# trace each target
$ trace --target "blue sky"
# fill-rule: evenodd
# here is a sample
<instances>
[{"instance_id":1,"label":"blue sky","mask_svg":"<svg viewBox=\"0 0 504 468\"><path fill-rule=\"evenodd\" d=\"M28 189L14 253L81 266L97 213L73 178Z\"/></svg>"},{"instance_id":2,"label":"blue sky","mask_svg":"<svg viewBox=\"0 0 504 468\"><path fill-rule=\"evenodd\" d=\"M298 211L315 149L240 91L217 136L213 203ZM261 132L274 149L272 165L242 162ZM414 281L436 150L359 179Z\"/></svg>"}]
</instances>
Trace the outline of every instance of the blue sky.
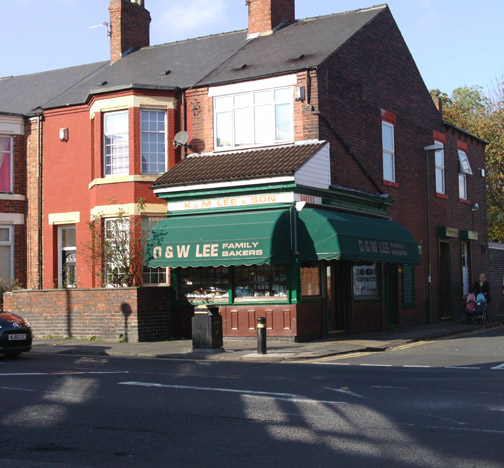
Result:
<instances>
[{"instance_id":1,"label":"blue sky","mask_svg":"<svg viewBox=\"0 0 504 468\"><path fill-rule=\"evenodd\" d=\"M502 23L504 16L504 0L390 0L388 4L428 88L438 88L450 94L457 87L465 85L479 85L489 90L498 79L504 78L504 30ZM25 74L106 60L109 56L109 43L105 27L89 28L108 21L108 0L0 0L0 12L3 42L0 64L0 77ZM155 45L189 38L247 28L247 10L244 0L145 0L146 7L151 13L151 44ZM379 3L375 0L296 0L296 18L305 18L368 7Z\"/></svg>"}]
</instances>

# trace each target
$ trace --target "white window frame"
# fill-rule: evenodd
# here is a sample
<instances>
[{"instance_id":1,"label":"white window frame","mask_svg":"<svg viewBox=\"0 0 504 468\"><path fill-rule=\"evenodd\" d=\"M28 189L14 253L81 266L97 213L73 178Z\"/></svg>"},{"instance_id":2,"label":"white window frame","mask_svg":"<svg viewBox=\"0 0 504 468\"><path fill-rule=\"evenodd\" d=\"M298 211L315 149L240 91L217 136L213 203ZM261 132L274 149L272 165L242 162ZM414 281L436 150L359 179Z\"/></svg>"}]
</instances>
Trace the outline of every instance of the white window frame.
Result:
<instances>
[{"instance_id":1,"label":"white window frame","mask_svg":"<svg viewBox=\"0 0 504 468\"><path fill-rule=\"evenodd\" d=\"M466 173L462 172L461 171L458 175L459 196L459 199L463 200L467 200L468 199L467 188L467 180Z\"/></svg>"},{"instance_id":2,"label":"white window frame","mask_svg":"<svg viewBox=\"0 0 504 468\"><path fill-rule=\"evenodd\" d=\"M0 168L3 163L6 156L10 159L10 171L9 190L1 192L0 193L13 193L14 188L13 186L14 182L13 178L14 162L13 156L14 152L14 144L13 137L9 135L4 135L0 134L0 138L6 138L10 140L10 151L1 151L1 145L0 148Z\"/></svg>"},{"instance_id":3,"label":"white window frame","mask_svg":"<svg viewBox=\"0 0 504 468\"><path fill-rule=\"evenodd\" d=\"M161 285L170 285L170 267L159 267L151 268L144 264L143 266L142 279L144 285L152 286ZM144 250L144 259L145 257L145 248L146 246L153 228L163 219L163 217L143 216L142 219L141 229L142 233L142 243ZM146 278L151 279L155 277L162 280L164 276L164 281L145 281Z\"/></svg>"},{"instance_id":4,"label":"white window frame","mask_svg":"<svg viewBox=\"0 0 504 468\"><path fill-rule=\"evenodd\" d=\"M396 182L396 172L395 149L395 125L382 119L382 153L383 175L383 180L390 182ZM392 132L392 149L385 147L385 142L383 137L383 133L384 127L391 128ZM391 160L391 175L386 173L386 169L385 160L388 156Z\"/></svg>"},{"instance_id":5,"label":"white window frame","mask_svg":"<svg viewBox=\"0 0 504 468\"><path fill-rule=\"evenodd\" d=\"M459 149L458 152L459 159L461 170L461 171L465 174L473 175L473 174L469 161L468 157L465 151Z\"/></svg>"},{"instance_id":6,"label":"white window frame","mask_svg":"<svg viewBox=\"0 0 504 468\"><path fill-rule=\"evenodd\" d=\"M11 283L14 281L14 237L13 239L14 225L4 225L0 224L0 229L8 231L8 237L7 241L0 240L0 247L8 247L10 250L10 262L9 266L10 278L0 278L0 282L4 282Z\"/></svg>"},{"instance_id":7,"label":"white window frame","mask_svg":"<svg viewBox=\"0 0 504 468\"><path fill-rule=\"evenodd\" d=\"M63 231L71 229L76 230L76 226L73 224L69 225L62 225L58 226L58 288L67 287L76 287L76 271L73 284L69 285L63 285L63 256L64 252L73 252L74 255L76 255L76 244L70 247L66 246L63 246Z\"/></svg>"},{"instance_id":8,"label":"white window frame","mask_svg":"<svg viewBox=\"0 0 504 468\"><path fill-rule=\"evenodd\" d=\"M213 100L214 134L214 149L219 150L252 147L258 147L267 145L288 143L294 141L294 105L293 86L278 87L252 90L245 92L215 96ZM241 121L237 119L236 115L238 111L245 111L250 109L250 117L251 121L248 128L251 133L251 143L237 144L237 126L239 126ZM259 109L266 110L267 107L268 118L274 125L270 132L270 136L263 141L258 141L258 135L256 131L256 115ZM277 131L279 130L277 118L277 110L284 105L289 105L289 124L288 135L284 138L278 138ZM230 132L230 145L218 145L219 139L218 130L218 117L228 115L229 119L227 131ZM273 97L270 101L261 103L255 102L255 98L258 94L271 92ZM281 91L287 91L289 99L276 99L275 94ZM237 99L249 97L251 102L245 105L238 105ZM223 103L228 100L232 103L227 107L219 108L219 103Z\"/></svg>"},{"instance_id":9,"label":"white window frame","mask_svg":"<svg viewBox=\"0 0 504 468\"><path fill-rule=\"evenodd\" d=\"M122 255L129 255L131 238L130 237L130 221L129 217L115 217L113 218L104 218L103 221L104 250L103 255L105 256L104 261L104 283L111 286L114 284L109 281L110 269L114 267L114 261L107 258L107 246L108 234L111 229L114 229L113 233L122 235L126 236L120 241L125 243L126 246ZM119 223L119 227L115 228L109 227L113 223ZM121 267L124 265L118 265Z\"/></svg>"},{"instance_id":10,"label":"white window frame","mask_svg":"<svg viewBox=\"0 0 504 468\"><path fill-rule=\"evenodd\" d=\"M435 140L435 144L443 147L442 149L436 150L434 154L435 158L436 192L440 194L446 194L445 173L445 168L444 145L441 141ZM437 164L440 162L442 164Z\"/></svg>"},{"instance_id":11,"label":"white window frame","mask_svg":"<svg viewBox=\"0 0 504 468\"><path fill-rule=\"evenodd\" d=\"M166 137L167 131L166 126L167 124L166 111L157 109L141 109L140 123L141 143L141 174L158 174L166 172L167 162L167 152ZM151 143L155 145L159 144L159 141L151 142L145 141L148 135L161 135L164 151L148 152L146 153L151 156L154 155L157 160L154 162L148 157L144 168L144 144L147 144ZM163 115L164 125L162 130L156 130L144 129L143 125L145 121L143 117L145 113L155 113L158 115ZM161 154L163 159L162 167L158 171L151 170L151 165L160 166L158 159Z\"/></svg>"},{"instance_id":12,"label":"white window frame","mask_svg":"<svg viewBox=\"0 0 504 468\"><path fill-rule=\"evenodd\" d=\"M122 175L129 175L129 112L126 108L126 110L105 113L103 119L103 160L104 174L106 177ZM116 115L124 115L126 118L126 129L120 132L107 132L107 119ZM110 142L110 138L114 138L122 137L126 144L117 146ZM117 151L118 147L122 149L122 151ZM121 161L120 165L115 159ZM110 164L108 161L109 157L111 159ZM116 148L116 152L114 152L114 148Z\"/></svg>"}]
</instances>

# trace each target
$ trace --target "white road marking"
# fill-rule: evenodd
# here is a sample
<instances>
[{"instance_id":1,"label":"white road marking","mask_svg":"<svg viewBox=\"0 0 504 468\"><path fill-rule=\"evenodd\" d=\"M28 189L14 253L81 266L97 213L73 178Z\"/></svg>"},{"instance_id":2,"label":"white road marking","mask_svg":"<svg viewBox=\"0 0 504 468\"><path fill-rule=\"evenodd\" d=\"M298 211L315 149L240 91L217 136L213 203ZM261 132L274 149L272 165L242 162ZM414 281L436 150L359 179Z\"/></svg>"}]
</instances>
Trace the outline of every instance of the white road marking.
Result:
<instances>
[{"instance_id":1,"label":"white road marking","mask_svg":"<svg viewBox=\"0 0 504 468\"><path fill-rule=\"evenodd\" d=\"M330 390L336 392L342 393L347 395L354 396L360 398L366 399L368 398L364 396L356 393L349 390L340 388L341 389L332 388L328 387L324 387L324 389Z\"/></svg>"},{"instance_id":2,"label":"white road marking","mask_svg":"<svg viewBox=\"0 0 504 468\"><path fill-rule=\"evenodd\" d=\"M504 363L502 364L501 364L497 366L490 368L493 370L504 370Z\"/></svg>"},{"instance_id":3,"label":"white road marking","mask_svg":"<svg viewBox=\"0 0 504 468\"><path fill-rule=\"evenodd\" d=\"M274 396L286 398L301 398L301 396L296 394L284 393L266 392L243 389L232 389L213 387L204 387L180 385L174 385L154 383L144 382L137 382L132 381L128 382L118 382L119 385L124 385L137 386L161 388L182 389L187 390L208 391L230 393L236 393L254 395Z\"/></svg>"},{"instance_id":4,"label":"white road marking","mask_svg":"<svg viewBox=\"0 0 504 468\"><path fill-rule=\"evenodd\" d=\"M128 374L130 371L113 371L109 372L101 371L63 371L59 372L35 373L0 373L0 377L9 376L58 376L63 375L61 376L74 375L101 375L105 374L109 375L120 374Z\"/></svg>"},{"instance_id":5,"label":"white road marking","mask_svg":"<svg viewBox=\"0 0 504 468\"><path fill-rule=\"evenodd\" d=\"M475 370L479 370L480 368L480 367L462 366L445 366L446 369L458 369Z\"/></svg>"},{"instance_id":6,"label":"white road marking","mask_svg":"<svg viewBox=\"0 0 504 468\"><path fill-rule=\"evenodd\" d=\"M392 364L381 364L365 363L361 363L360 366L377 367L392 367Z\"/></svg>"},{"instance_id":7,"label":"white road marking","mask_svg":"<svg viewBox=\"0 0 504 468\"><path fill-rule=\"evenodd\" d=\"M427 365L404 365L401 367L410 368L431 368L431 366Z\"/></svg>"}]
</instances>

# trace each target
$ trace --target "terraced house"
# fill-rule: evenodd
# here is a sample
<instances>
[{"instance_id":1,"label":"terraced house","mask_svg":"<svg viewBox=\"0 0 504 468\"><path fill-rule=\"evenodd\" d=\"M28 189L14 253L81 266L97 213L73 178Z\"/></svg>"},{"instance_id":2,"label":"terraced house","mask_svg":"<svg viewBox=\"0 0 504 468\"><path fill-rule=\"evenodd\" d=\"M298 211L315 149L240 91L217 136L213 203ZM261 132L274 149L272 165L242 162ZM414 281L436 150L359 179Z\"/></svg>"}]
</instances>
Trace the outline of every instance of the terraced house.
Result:
<instances>
[{"instance_id":1,"label":"terraced house","mask_svg":"<svg viewBox=\"0 0 504 468\"><path fill-rule=\"evenodd\" d=\"M191 336L190 320L196 304L213 303L223 317L224 336L254 336L257 317L266 317L269 335L300 340L332 334L382 329L411 322L436 322L458 318L472 279L487 268L484 142L445 121L432 100L387 5L313 18L296 20L294 0L248 0L249 29L150 47L150 15L143 1L113 0L109 4L111 35L110 61L0 80L0 149L13 164L2 170L14 174L14 185L2 185L0 224L2 253L18 270L2 267L2 274L22 282L30 291L17 291L7 297L6 306L16 310L37 296L31 319L75 335L77 322L82 334L116 337L129 327L131 339ZM100 256L89 255L90 247L108 243L118 251L141 252L129 270L132 287L114 290L115 299L106 286L117 283L117 262L102 250ZM100 330L85 329L85 315L95 313L103 317ZM8 211L4 200L17 204L15 216ZM51 319L41 321L42 309Z\"/></svg>"}]
</instances>

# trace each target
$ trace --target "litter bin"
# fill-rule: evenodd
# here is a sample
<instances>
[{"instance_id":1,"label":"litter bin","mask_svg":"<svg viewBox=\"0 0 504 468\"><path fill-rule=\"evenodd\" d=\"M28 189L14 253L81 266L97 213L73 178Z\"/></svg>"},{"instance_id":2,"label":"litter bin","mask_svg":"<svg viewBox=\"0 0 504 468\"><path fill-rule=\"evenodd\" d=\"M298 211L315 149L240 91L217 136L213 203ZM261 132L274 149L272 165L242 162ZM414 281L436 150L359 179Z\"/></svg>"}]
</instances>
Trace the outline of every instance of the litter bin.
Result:
<instances>
[{"instance_id":1,"label":"litter bin","mask_svg":"<svg viewBox=\"0 0 504 468\"><path fill-rule=\"evenodd\" d=\"M212 306L201 305L196 307L194 316L192 319L192 333L193 349L214 349L223 347L222 324L222 318L218 311L218 307Z\"/></svg>"}]
</instances>

